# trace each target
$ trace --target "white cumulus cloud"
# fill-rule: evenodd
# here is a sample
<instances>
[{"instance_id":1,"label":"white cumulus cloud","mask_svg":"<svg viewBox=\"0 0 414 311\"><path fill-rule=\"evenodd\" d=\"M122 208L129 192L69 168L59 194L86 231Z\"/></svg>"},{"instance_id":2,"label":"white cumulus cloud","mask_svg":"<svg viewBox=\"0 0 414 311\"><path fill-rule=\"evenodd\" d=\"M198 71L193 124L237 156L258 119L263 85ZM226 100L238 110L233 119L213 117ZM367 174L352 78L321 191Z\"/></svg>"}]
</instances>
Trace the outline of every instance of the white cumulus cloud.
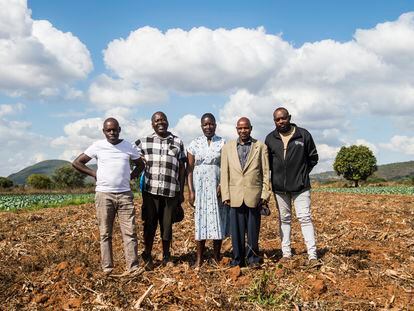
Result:
<instances>
[{"instance_id":1,"label":"white cumulus cloud","mask_svg":"<svg viewBox=\"0 0 414 311\"><path fill-rule=\"evenodd\" d=\"M0 118L5 116L18 113L24 110L25 107L26 106L20 103L15 104L17 105L5 104L1 104L0 107Z\"/></svg>"},{"instance_id":2,"label":"white cumulus cloud","mask_svg":"<svg viewBox=\"0 0 414 311\"><path fill-rule=\"evenodd\" d=\"M82 119L65 125L64 130L65 135L56 138L51 141L51 146L58 149L63 149L63 151L60 155L59 158L71 161L79 154L86 150L87 147L97 140L106 139L102 131L104 121L106 117L115 117L119 122L121 129L120 138L125 139L131 142L135 142L139 138L147 135L152 132L151 121L139 119L140 120L133 119L125 113L129 111L121 108L110 111L105 118L94 118Z\"/></svg>"},{"instance_id":3,"label":"white cumulus cloud","mask_svg":"<svg viewBox=\"0 0 414 311\"><path fill-rule=\"evenodd\" d=\"M145 27L135 30L125 39L119 39L112 41L104 52L104 59L107 66L120 77L132 81L149 82L170 89L186 92L200 92L221 91L236 87L247 87L254 88L261 85L271 75L274 68L283 63L290 46L279 37L274 35L268 35L263 28L254 29L238 28L230 30L222 29L212 30L204 27L194 28L189 31L185 31L181 29L171 29L163 33L157 29L149 27Z\"/></svg>"},{"instance_id":4,"label":"white cumulus cloud","mask_svg":"<svg viewBox=\"0 0 414 311\"><path fill-rule=\"evenodd\" d=\"M390 142L380 144L380 147L386 149L396 152L400 152L409 155L414 155L414 137L395 135L390 140Z\"/></svg>"},{"instance_id":5,"label":"white cumulus cloud","mask_svg":"<svg viewBox=\"0 0 414 311\"><path fill-rule=\"evenodd\" d=\"M69 85L77 80L86 78L88 74L92 69L92 63L88 49L76 36L69 32L63 32L55 28L48 20L32 20L30 11L25 0L0 0L0 91L12 96L45 97L60 95L60 89L66 89Z\"/></svg>"},{"instance_id":6,"label":"white cumulus cloud","mask_svg":"<svg viewBox=\"0 0 414 311\"><path fill-rule=\"evenodd\" d=\"M4 104L0 105L0 135L3 139L2 148L0 148L0 157L5 160L0 163L0 176L7 176L37 162L40 159L38 155L43 154L49 149L50 138L34 133L31 129L31 122L13 120L9 118L23 113L25 106L19 103L14 105L10 104Z\"/></svg>"},{"instance_id":7,"label":"white cumulus cloud","mask_svg":"<svg viewBox=\"0 0 414 311\"><path fill-rule=\"evenodd\" d=\"M102 110L111 109L116 105L128 107L132 107L141 104L145 104L157 102L162 102L167 100L167 94L165 90L156 87L143 85L139 86L128 80L118 79L114 79L106 75L100 75L91 85L89 89L89 100Z\"/></svg>"},{"instance_id":8,"label":"white cumulus cloud","mask_svg":"<svg viewBox=\"0 0 414 311\"><path fill-rule=\"evenodd\" d=\"M114 74L117 78L111 80L107 77L101 77L90 87L90 100L96 103L119 103L127 105L138 104L147 101L149 92L154 101L165 100L165 91L171 91L187 93L204 93L225 92L229 90L240 88L246 88L250 90L257 90L265 83L274 72L275 68L280 67L292 50L291 46L276 35L266 34L264 28L253 29L239 28L229 30L221 28L213 30L204 27L194 28L188 31L180 29L170 29L164 33L157 29L147 26L134 31L126 38L116 39L109 43L107 48L104 52L104 60L106 65ZM104 98L98 94L104 88L108 88L108 96ZM158 97L152 95L158 93Z\"/></svg>"}]
</instances>

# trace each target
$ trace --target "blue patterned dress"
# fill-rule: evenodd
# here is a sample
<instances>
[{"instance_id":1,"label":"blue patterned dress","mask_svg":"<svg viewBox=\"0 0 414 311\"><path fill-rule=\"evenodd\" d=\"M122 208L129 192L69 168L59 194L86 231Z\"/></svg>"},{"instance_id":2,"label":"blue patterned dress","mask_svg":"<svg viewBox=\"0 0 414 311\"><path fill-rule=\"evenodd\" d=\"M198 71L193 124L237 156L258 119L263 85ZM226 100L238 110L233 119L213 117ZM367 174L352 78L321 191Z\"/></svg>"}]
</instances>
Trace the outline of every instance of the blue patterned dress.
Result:
<instances>
[{"instance_id":1,"label":"blue patterned dress","mask_svg":"<svg viewBox=\"0 0 414 311\"><path fill-rule=\"evenodd\" d=\"M224 139L215 135L212 139L209 146L205 136L198 137L191 142L186 150L195 157L195 162L193 174L193 182L195 194L195 240L205 240L209 239L218 240L222 239L228 235L229 229L229 224L228 217L229 209L221 203L221 199L217 197L216 189L219 184L220 174L221 149L225 143Z\"/></svg>"}]
</instances>

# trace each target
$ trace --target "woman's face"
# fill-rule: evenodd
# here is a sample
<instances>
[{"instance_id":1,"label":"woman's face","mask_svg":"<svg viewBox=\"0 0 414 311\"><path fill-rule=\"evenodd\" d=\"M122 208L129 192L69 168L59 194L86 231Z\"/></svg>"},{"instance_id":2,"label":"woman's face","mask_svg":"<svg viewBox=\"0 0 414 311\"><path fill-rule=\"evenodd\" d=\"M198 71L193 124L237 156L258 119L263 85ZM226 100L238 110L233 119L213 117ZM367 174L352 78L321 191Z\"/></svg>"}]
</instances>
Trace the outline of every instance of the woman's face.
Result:
<instances>
[{"instance_id":1,"label":"woman's face","mask_svg":"<svg viewBox=\"0 0 414 311\"><path fill-rule=\"evenodd\" d=\"M215 120L209 117L207 117L201 120L201 127L204 135L208 138L210 138L214 136L215 135L216 125Z\"/></svg>"}]
</instances>

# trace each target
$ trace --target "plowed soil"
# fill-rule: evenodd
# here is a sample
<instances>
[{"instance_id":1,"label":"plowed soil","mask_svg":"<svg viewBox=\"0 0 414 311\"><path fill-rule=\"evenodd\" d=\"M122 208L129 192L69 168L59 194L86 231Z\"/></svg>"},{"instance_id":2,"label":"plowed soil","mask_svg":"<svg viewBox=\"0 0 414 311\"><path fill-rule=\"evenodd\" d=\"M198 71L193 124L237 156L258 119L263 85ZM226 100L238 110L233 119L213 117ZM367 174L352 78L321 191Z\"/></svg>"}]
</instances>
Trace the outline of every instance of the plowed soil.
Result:
<instances>
[{"instance_id":1,"label":"plowed soil","mask_svg":"<svg viewBox=\"0 0 414 311\"><path fill-rule=\"evenodd\" d=\"M124 271L123 250L117 223L115 227L114 245L115 269L113 275L105 276L100 269L99 237L93 204L15 213L0 212L0 310L11 310L200 310L376 310L381 309L414 310L414 197L390 195L358 195L315 193L312 199L312 208L320 260L309 266L297 219L293 219L292 239L295 256L288 262L280 262L281 255L278 229L277 212L274 203L271 207L272 215L262 218L260 243L263 259L262 269L228 268L231 255L231 243L228 238L223 244L224 259L218 264L210 260L212 246L208 241L205 264L197 271L192 268L195 257L193 214L192 208L185 204L186 216L182 222L174 225L174 239L172 244L173 266L161 266L161 242L156 240L154 248L155 266L151 272L143 268L133 275L122 275ZM142 250L142 224L140 220L140 200L136 199L138 221L139 249Z\"/></svg>"}]
</instances>

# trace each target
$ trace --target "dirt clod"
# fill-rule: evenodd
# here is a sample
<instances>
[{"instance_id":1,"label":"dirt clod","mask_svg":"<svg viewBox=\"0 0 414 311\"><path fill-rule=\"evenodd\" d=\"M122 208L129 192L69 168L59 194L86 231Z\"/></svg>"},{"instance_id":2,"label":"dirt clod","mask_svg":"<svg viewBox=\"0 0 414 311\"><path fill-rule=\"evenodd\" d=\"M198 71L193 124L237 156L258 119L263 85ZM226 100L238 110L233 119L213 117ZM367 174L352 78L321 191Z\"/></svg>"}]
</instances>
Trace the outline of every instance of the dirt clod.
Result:
<instances>
[{"instance_id":1,"label":"dirt clod","mask_svg":"<svg viewBox=\"0 0 414 311\"><path fill-rule=\"evenodd\" d=\"M228 270L228 274L231 280L235 282L240 275L241 277L241 270L239 266L235 266L233 267Z\"/></svg>"},{"instance_id":2,"label":"dirt clod","mask_svg":"<svg viewBox=\"0 0 414 311\"><path fill-rule=\"evenodd\" d=\"M67 269L69 265L70 264L66 261L60 263L56 266L56 270L58 271L62 271Z\"/></svg>"},{"instance_id":3,"label":"dirt clod","mask_svg":"<svg viewBox=\"0 0 414 311\"><path fill-rule=\"evenodd\" d=\"M313 282L312 287L313 292L319 295L326 292L327 291L327 287L324 281L319 279L318 279Z\"/></svg>"},{"instance_id":4,"label":"dirt clod","mask_svg":"<svg viewBox=\"0 0 414 311\"><path fill-rule=\"evenodd\" d=\"M35 303L42 304L46 302L49 298L49 296L45 294L38 294L40 295L36 295L33 300Z\"/></svg>"},{"instance_id":5,"label":"dirt clod","mask_svg":"<svg viewBox=\"0 0 414 311\"><path fill-rule=\"evenodd\" d=\"M80 308L82 304L82 300L77 298L74 298L70 299L66 302L63 305L63 309L75 309Z\"/></svg>"}]
</instances>

